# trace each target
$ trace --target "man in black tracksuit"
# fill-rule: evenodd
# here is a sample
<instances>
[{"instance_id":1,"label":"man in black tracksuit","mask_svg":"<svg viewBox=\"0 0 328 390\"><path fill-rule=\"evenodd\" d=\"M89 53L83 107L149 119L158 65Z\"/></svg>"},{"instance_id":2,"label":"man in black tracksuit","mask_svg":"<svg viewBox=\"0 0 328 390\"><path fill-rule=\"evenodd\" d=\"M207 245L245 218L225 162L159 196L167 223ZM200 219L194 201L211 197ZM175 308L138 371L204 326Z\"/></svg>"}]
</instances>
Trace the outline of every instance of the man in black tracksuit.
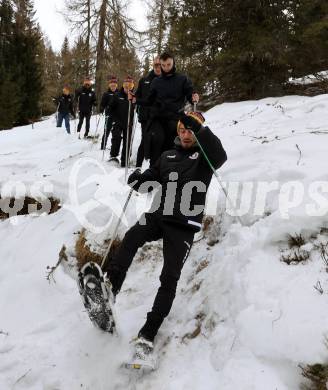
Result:
<instances>
[{"instance_id":1,"label":"man in black tracksuit","mask_svg":"<svg viewBox=\"0 0 328 390\"><path fill-rule=\"evenodd\" d=\"M143 173L138 169L130 175L128 182L136 191L147 193L155 187L154 180L160 187L152 207L157 209L144 215L145 223L143 218L127 232L116 256L109 260L107 274L112 286L112 290L115 296L120 290L130 265L138 249L146 243L163 238L163 247L164 263L160 278L161 285L157 293L152 309L148 314L146 322L139 332L139 339L147 342L152 348L152 343L165 317L169 314L175 295L182 268L189 254L193 242L194 234L201 229L201 225L207 192L213 173L196 142L192 131L196 134L199 142L215 169L220 168L227 158L226 154L219 139L213 134L209 128L202 126L203 118L201 114L192 112L182 116L178 124L178 136L175 140L175 147L163 153L158 161Z\"/></svg>"},{"instance_id":2,"label":"man in black tracksuit","mask_svg":"<svg viewBox=\"0 0 328 390\"><path fill-rule=\"evenodd\" d=\"M91 87L92 83L90 79L86 78L83 83L83 87L77 90L75 96L77 102L79 113L79 121L77 131L79 134L85 117L86 120L85 129L84 139L87 137L90 129L90 120L92 112L92 108L96 105L96 96L94 92Z\"/></svg>"},{"instance_id":3,"label":"man in black tracksuit","mask_svg":"<svg viewBox=\"0 0 328 390\"><path fill-rule=\"evenodd\" d=\"M110 154L110 161L114 161L119 162L118 157L120 150L122 138L123 136L123 145L121 153L121 167L125 167L126 163L127 132L128 120L129 103L128 96L129 91L133 90L134 84L133 79L129 76L127 76L123 83L123 87L119 92L115 94L113 98L109 103L108 107L112 115L113 120L112 131L111 147ZM133 124L134 114L134 104L131 104L129 128L129 143L128 148L130 151L131 141L131 136Z\"/></svg>"},{"instance_id":4,"label":"man in black tracksuit","mask_svg":"<svg viewBox=\"0 0 328 390\"><path fill-rule=\"evenodd\" d=\"M186 75L176 72L176 70L173 56L168 53L164 53L160 56L161 68L161 75L152 81L149 94L145 99L139 99L130 94L129 98L139 106L150 106L150 118L147 126L145 144L145 158L150 160L150 166L154 165L162 152L169 149L173 146L179 114L183 109L188 100L191 104L199 101L199 95L194 92L192 82Z\"/></svg>"},{"instance_id":5,"label":"man in black tracksuit","mask_svg":"<svg viewBox=\"0 0 328 390\"><path fill-rule=\"evenodd\" d=\"M157 77L161 75L161 65L159 56L154 58L153 69L147 76L140 79L138 85L135 95L137 99L147 99L150 91L151 82ZM144 158L144 143L146 135L147 124L150 118L150 107L144 106L138 106L137 108L138 118L139 123L140 122L142 131L141 136L141 142L137 152L136 167L141 168Z\"/></svg>"},{"instance_id":6,"label":"man in black tracksuit","mask_svg":"<svg viewBox=\"0 0 328 390\"><path fill-rule=\"evenodd\" d=\"M57 106L57 126L55 127L62 127L62 123L64 119L65 123L65 127L68 134L70 134L70 120L69 115L71 114L75 119L75 115L73 107L73 97L70 93L69 87L68 86L64 86L63 90L63 94L53 99L53 100Z\"/></svg>"},{"instance_id":7,"label":"man in black tracksuit","mask_svg":"<svg viewBox=\"0 0 328 390\"><path fill-rule=\"evenodd\" d=\"M103 113L105 110L105 116L106 116L104 133L102 138L101 145L101 150L105 150L106 148L107 142L113 123L113 118L110 112L109 105L114 96L118 91L118 81L116 77L112 75L109 79L108 84L108 90L103 94L102 99L100 105L100 113Z\"/></svg>"}]
</instances>

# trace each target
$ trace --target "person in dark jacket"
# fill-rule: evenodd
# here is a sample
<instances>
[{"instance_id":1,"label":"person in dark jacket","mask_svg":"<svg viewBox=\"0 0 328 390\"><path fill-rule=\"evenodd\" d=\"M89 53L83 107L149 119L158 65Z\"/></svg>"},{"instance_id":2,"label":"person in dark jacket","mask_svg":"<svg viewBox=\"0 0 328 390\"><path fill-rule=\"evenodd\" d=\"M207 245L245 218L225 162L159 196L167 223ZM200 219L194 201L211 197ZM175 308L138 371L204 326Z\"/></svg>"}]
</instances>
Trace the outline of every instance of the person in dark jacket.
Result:
<instances>
[{"instance_id":1,"label":"person in dark jacket","mask_svg":"<svg viewBox=\"0 0 328 390\"><path fill-rule=\"evenodd\" d=\"M200 230L205 205L206 195L213 173L196 141L195 134L199 142L215 169L220 168L228 158L219 139L213 134L209 128L202 125L204 119L200 113L191 112L182 116L178 124L178 136L175 140L175 147L163 153L155 164L144 172L137 168L129 177L128 182L136 191L147 193L157 186L159 187L150 211L143 216L126 234L116 255L108 260L107 274L113 293L116 297L121 288L127 272L138 249L146 243L163 238L163 249L164 263L160 278L161 284L156 296L152 309L147 316L147 320L139 332L138 342L148 350L152 348L154 339L164 319L169 313L175 297L177 285L182 269L191 249L195 232Z\"/></svg>"},{"instance_id":2,"label":"person in dark jacket","mask_svg":"<svg viewBox=\"0 0 328 390\"><path fill-rule=\"evenodd\" d=\"M138 87L135 94L136 99L146 99L149 95L151 83L153 79L161 75L161 65L159 56L154 58L153 64L153 68L146 77L144 77L139 80ZM144 158L144 143L146 135L147 124L150 118L150 107L146 106L138 106L137 109L138 116L138 120L141 125L141 141L137 152L136 167L141 168Z\"/></svg>"},{"instance_id":3,"label":"person in dark jacket","mask_svg":"<svg viewBox=\"0 0 328 390\"><path fill-rule=\"evenodd\" d=\"M130 151L132 130L134 115L134 104L131 103L129 129L129 144L127 147L127 135L128 117L129 107L128 92L133 90L134 86L134 81L132 77L128 76L124 79L121 90L115 94L109 103L108 107L113 119L112 132L110 156L109 161L119 162L118 157L120 150L122 139L123 137L123 145L121 153L121 167L125 167L126 163L126 146Z\"/></svg>"},{"instance_id":4,"label":"person in dark jacket","mask_svg":"<svg viewBox=\"0 0 328 390\"><path fill-rule=\"evenodd\" d=\"M150 106L150 119L146 128L147 135L145 141L145 158L150 160L150 167L155 163L163 151L170 149L173 146L179 114L184 108L187 101L192 104L199 102L199 95L194 92L193 86L191 81L186 75L176 72L175 62L173 56L166 52L160 55L161 69L161 75L153 80L151 84L149 94L145 99L137 98L129 93L129 98L139 106Z\"/></svg>"},{"instance_id":5,"label":"person in dark jacket","mask_svg":"<svg viewBox=\"0 0 328 390\"><path fill-rule=\"evenodd\" d=\"M90 120L92 112L93 107L96 106L96 97L95 93L92 89L92 82L90 78L86 77L83 84L83 87L77 90L75 95L75 99L77 103L79 114L79 121L77 129L80 139L80 132L84 119L86 120L84 138L87 138L90 128Z\"/></svg>"},{"instance_id":6,"label":"person in dark jacket","mask_svg":"<svg viewBox=\"0 0 328 390\"><path fill-rule=\"evenodd\" d=\"M100 113L104 113L105 111L105 127L104 132L101 143L101 150L107 149L106 148L107 142L113 123L113 118L110 112L109 105L114 96L118 91L118 81L116 77L115 76L111 76L108 81L108 90L103 94L100 105Z\"/></svg>"},{"instance_id":7,"label":"person in dark jacket","mask_svg":"<svg viewBox=\"0 0 328 390\"><path fill-rule=\"evenodd\" d=\"M73 107L73 97L70 93L70 90L68 86L64 86L62 95L59 96L53 99L53 100L57 106L57 126L55 127L62 127L62 123L64 119L65 122L65 127L68 134L70 134L70 113L75 119L75 115Z\"/></svg>"}]
</instances>

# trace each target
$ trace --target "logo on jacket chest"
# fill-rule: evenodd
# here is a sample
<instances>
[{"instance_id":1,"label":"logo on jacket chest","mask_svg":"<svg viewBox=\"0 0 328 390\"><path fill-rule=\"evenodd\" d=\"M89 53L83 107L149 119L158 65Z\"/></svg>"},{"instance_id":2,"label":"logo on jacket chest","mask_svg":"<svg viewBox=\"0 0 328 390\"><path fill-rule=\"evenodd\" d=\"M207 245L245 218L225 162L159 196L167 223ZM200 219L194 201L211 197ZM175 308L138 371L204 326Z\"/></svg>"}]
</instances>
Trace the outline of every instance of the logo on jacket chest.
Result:
<instances>
[{"instance_id":1,"label":"logo on jacket chest","mask_svg":"<svg viewBox=\"0 0 328 390\"><path fill-rule=\"evenodd\" d=\"M195 160L199 157L199 152L196 152L190 156L189 157L190 159Z\"/></svg>"}]
</instances>

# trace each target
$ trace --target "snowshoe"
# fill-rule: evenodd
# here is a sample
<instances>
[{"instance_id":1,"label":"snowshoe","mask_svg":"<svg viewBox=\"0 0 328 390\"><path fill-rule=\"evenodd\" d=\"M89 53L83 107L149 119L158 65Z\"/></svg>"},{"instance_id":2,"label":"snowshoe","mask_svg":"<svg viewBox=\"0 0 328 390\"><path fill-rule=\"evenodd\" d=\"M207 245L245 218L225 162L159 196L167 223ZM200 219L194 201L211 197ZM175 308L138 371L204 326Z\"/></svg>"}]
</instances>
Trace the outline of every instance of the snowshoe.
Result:
<instances>
[{"instance_id":1,"label":"snowshoe","mask_svg":"<svg viewBox=\"0 0 328 390\"><path fill-rule=\"evenodd\" d=\"M107 161L110 163L114 165L117 165L117 167L120 163L119 159L116 157L109 157L111 158Z\"/></svg>"},{"instance_id":2,"label":"snowshoe","mask_svg":"<svg viewBox=\"0 0 328 390\"><path fill-rule=\"evenodd\" d=\"M134 355L130 362L124 364L127 369L138 370L145 372L149 372L155 370L157 367L157 362L154 353L154 346L153 342L146 339L140 336L135 341L135 348Z\"/></svg>"},{"instance_id":3,"label":"snowshoe","mask_svg":"<svg viewBox=\"0 0 328 390\"><path fill-rule=\"evenodd\" d=\"M113 312L114 298L109 280L105 280L104 275L99 265L93 262L87 262L82 268L79 273L78 280L79 291L90 319L95 326L106 332L114 333L115 327L115 321Z\"/></svg>"}]
</instances>

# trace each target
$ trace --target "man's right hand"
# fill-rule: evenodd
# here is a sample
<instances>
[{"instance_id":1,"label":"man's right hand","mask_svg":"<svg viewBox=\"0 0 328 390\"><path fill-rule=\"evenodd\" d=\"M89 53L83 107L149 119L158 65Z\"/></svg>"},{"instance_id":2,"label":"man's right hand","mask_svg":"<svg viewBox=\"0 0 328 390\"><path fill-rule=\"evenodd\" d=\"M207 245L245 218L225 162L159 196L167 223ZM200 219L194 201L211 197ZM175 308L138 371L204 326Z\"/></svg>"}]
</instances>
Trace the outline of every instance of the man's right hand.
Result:
<instances>
[{"instance_id":1,"label":"man's right hand","mask_svg":"<svg viewBox=\"0 0 328 390\"><path fill-rule=\"evenodd\" d=\"M139 181L141 174L142 176L140 168L137 168L136 170L132 172L130 176L128 178L128 182L129 186L130 184L134 185Z\"/></svg>"}]
</instances>

